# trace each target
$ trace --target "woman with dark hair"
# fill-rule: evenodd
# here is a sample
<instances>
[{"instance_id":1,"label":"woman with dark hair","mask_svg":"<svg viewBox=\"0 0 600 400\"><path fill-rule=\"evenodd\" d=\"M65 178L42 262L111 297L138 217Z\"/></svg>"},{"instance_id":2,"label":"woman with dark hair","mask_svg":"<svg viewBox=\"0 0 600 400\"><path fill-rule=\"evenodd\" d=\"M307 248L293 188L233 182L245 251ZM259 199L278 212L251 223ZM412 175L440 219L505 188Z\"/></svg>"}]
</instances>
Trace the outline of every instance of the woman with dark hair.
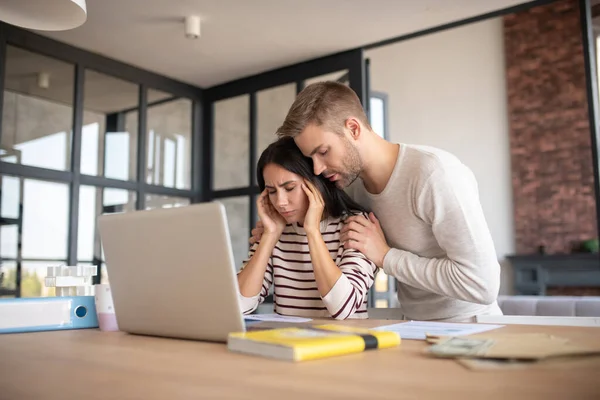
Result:
<instances>
[{"instance_id":1,"label":"woman with dark hair","mask_svg":"<svg viewBox=\"0 0 600 400\"><path fill-rule=\"evenodd\" d=\"M367 212L333 183L321 176L315 176L311 159L303 156L292 138L282 138L273 143L262 153L257 166L257 179L262 193L257 200L258 215L264 226L262 238L250 248L249 256L238 276L242 311L247 314L255 310L268 294L270 287L274 284L274 311L279 314L315 318L332 317L337 319L356 318L367 318L367 294L374 281L376 265L355 249L346 249L339 239L344 217L356 214L363 214Z\"/></svg>"}]
</instances>

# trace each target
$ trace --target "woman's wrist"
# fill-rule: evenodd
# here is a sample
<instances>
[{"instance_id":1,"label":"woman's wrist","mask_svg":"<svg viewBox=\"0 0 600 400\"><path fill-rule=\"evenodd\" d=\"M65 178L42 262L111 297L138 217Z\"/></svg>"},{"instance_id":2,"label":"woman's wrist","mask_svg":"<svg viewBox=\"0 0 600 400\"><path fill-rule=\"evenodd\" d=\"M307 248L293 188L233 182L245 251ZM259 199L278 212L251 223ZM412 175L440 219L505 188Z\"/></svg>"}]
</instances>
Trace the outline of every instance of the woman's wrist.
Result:
<instances>
[{"instance_id":1,"label":"woman's wrist","mask_svg":"<svg viewBox=\"0 0 600 400\"><path fill-rule=\"evenodd\" d=\"M276 243L279 239L281 235L282 232L280 231L275 232L265 231L262 236L262 241Z\"/></svg>"},{"instance_id":2,"label":"woman's wrist","mask_svg":"<svg viewBox=\"0 0 600 400\"><path fill-rule=\"evenodd\" d=\"M309 240L311 237L316 238L321 237L321 233L319 229L315 228L306 228L305 226L305 231Z\"/></svg>"},{"instance_id":3,"label":"woman's wrist","mask_svg":"<svg viewBox=\"0 0 600 400\"><path fill-rule=\"evenodd\" d=\"M265 225L267 224L263 224L263 230L264 228L263 234L278 235L280 236L285 228L285 225L281 226L280 224L272 224L276 226L274 227L273 228L271 224Z\"/></svg>"}]
</instances>

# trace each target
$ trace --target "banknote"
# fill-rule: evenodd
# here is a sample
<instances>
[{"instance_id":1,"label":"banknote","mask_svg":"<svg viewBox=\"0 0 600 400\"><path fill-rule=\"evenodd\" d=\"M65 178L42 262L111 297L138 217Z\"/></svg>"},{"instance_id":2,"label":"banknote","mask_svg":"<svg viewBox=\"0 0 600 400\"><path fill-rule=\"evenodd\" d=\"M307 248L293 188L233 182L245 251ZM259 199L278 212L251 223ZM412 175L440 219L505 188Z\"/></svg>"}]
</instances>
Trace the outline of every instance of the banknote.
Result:
<instances>
[{"instance_id":1,"label":"banknote","mask_svg":"<svg viewBox=\"0 0 600 400\"><path fill-rule=\"evenodd\" d=\"M485 354L485 351L493 345L494 341L490 339L479 339L460 337L454 337L447 340L429 347L428 352L440 357L471 357Z\"/></svg>"}]
</instances>

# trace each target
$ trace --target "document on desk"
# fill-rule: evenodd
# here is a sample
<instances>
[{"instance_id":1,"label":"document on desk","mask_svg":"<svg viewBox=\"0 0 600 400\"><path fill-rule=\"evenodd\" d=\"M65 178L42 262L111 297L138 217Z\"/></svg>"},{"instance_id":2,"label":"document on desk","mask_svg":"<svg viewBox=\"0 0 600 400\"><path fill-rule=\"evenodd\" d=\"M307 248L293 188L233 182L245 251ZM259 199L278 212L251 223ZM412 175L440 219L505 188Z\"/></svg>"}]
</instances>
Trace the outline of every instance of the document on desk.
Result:
<instances>
[{"instance_id":1,"label":"document on desk","mask_svg":"<svg viewBox=\"0 0 600 400\"><path fill-rule=\"evenodd\" d=\"M279 322L298 323L302 323L312 321L312 319L308 318L295 317L291 316L285 316L277 314L252 314L244 316L245 321L250 322L254 322L261 321L259 322L267 321L271 322L274 321Z\"/></svg>"},{"instance_id":2,"label":"document on desk","mask_svg":"<svg viewBox=\"0 0 600 400\"><path fill-rule=\"evenodd\" d=\"M411 321L407 322L373 328L374 330L391 331L398 333L402 339L425 340L427 335L440 336L461 336L479 333L503 327L503 325L477 324L455 323L434 322L420 321Z\"/></svg>"}]
</instances>

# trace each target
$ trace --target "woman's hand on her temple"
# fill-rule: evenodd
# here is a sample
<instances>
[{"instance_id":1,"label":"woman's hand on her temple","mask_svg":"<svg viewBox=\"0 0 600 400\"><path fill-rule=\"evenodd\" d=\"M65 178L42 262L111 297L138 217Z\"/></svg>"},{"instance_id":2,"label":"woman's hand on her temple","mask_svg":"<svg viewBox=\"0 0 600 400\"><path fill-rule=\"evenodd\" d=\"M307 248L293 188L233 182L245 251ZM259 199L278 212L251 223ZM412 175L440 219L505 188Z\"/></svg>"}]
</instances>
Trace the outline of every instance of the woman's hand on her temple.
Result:
<instances>
[{"instance_id":1,"label":"woman's hand on her temple","mask_svg":"<svg viewBox=\"0 0 600 400\"><path fill-rule=\"evenodd\" d=\"M257 199L257 209L259 217L262 222L263 230L263 234L272 234L281 235L286 225L286 221L275 209L271 203L266 188Z\"/></svg>"},{"instance_id":2,"label":"woman's hand on her temple","mask_svg":"<svg viewBox=\"0 0 600 400\"><path fill-rule=\"evenodd\" d=\"M305 179L302 188L306 194L309 200L309 206L304 221L304 228L307 233L316 232L320 232L320 223L322 218L324 207L324 201L321 194L312 183Z\"/></svg>"}]
</instances>

